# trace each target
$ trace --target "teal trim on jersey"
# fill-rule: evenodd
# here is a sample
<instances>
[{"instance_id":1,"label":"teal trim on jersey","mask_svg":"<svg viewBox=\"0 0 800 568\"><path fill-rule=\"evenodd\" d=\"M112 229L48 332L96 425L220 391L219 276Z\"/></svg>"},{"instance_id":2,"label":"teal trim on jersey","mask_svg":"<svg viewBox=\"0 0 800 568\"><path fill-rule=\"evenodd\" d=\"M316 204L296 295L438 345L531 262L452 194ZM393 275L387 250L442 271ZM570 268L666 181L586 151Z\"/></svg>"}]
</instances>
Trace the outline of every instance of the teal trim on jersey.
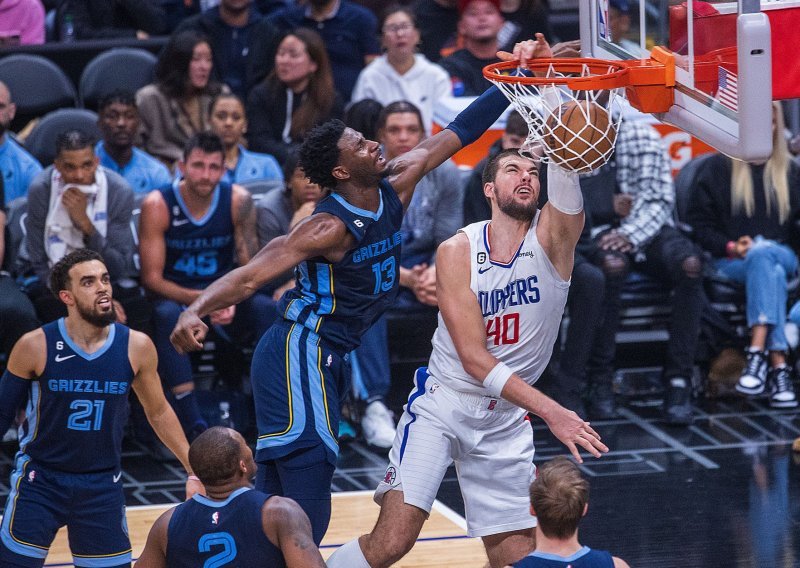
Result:
<instances>
[{"instance_id":1,"label":"teal trim on jersey","mask_svg":"<svg viewBox=\"0 0 800 568\"><path fill-rule=\"evenodd\" d=\"M102 356L113 344L116 332L116 325L111 323L108 336L102 347L93 353L89 354L84 351L76 344L73 341L68 334L65 323L65 318L61 317L58 321L58 328L61 335L67 345L78 355L89 362Z\"/></svg>"},{"instance_id":2,"label":"teal trim on jersey","mask_svg":"<svg viewBox=\"0 0 800 568\"><path fill-rule=\"evenodd\" d=\"M330 195L338 201L341 205L354 214L362 216L377 221L380 217L382 215L384 206L382 193L379 186L378 190L380 201L378 210L375 212L363 209L351 204L338 194L334 192Z\"/></svg>"},{"instance_id":3,"label":"teal trim on jersey","mask_svg":"<svg viewBox=\"0 0 800 568\"><path fill-rule=\"evenodd\" d=\"M209 507L218 508L224 507L240 495L253 489L249 487L243 487L232 492L224 501L216 501L200 494L193 495L192 499L201 504Z\"/></svg>"},{"instance_id":4,"label":"teal trim on jersey","mask_svg":"<svg viewBox=\"0 0 800 568\"><path fill-rule=\"evenodd\" d=\"M176 178L173 182L172 186L172 190L175 196L179 206L188 220L195 226L202 226L213 216L218 206L220 193L221 193L219 184L213 189L213 200L209 209L203 217L196 219L192 216L182 197L179 187L180 179Z\"/></svg>"},{"instance_id":5,"label":"teal trim on jersey","mask_svg":"<svg viewBox=\"0 0 800 568\"><path fill-rule=\"evenodd\" d=\"M573 562L589 553L591 550L588 546L583 546L579 551L568 557L564 557L556 554L540 552L535 551L528 556L536 557L544 559L562 562Z\"/></svg>"},{"instance_id":6,"label":"teal trim on jersey","mask_svg":"<svg viewBox=\"0 0 800 568\"><path fill-rule=\"evenodd\" d=\"M304 431L306 424L306 415L302 384L301 365L299 357L300 351L300 338L304 328L299 325L293 325L288 335L286 344L287 374L289 409L289 423L284 431L259 435L256 446L256 450L283 446L295 441Z\"/></svg>"},{"instance_id":7,"label":"teal trim on jersey","mask_svg":"<svg viewBox=\"0 0 800 568\"><path fill-rule=\"evenodd\" d=\"M312 290L312 286L308 271L308 266L307 262L302 262L299 268L299 281L302 297L293 299L288 305L284 315L286 319L300 323L302 325L316 329L318 321L318 316L313 310L309 310L305 319L301 321L300 318L302 312L308 306L312 306L317 303L317 297Z\"/></svg>"},{"instance_id":8,"label":"teal trim on jersey","mask_svg":"<svg viewBox=\"0 0 800 568\"><path fill-rule=\"evenodd\" d=\"M26 454L19 452L16 457L16 463L10 481L10 491L8 495L4 512L2 523L0 527L0 539L5 546L12 552L26 557L44 559L48 553L48 547L43 547L27 543L22 543L13 537L11 524L14 516L16 504L19 493L19 486L26 473L26 469L31 460Z\"/></svg>"},{"instance_id":9,"label":"teal trim on jersey","mask_svg":"<svg viewBox=\"0 0 800 568\"><path fill-rule=\"evenodd\" d=\"M90 557L73 554L73 563L76 568L109 568L118 566L132 562L132 552L129 550L116 554L103 555L102 557Z\"/></svg>"},{"instance_id":10,"label":"teal trim on jersey","mask_svg":"<svg viewBox=\"0 0 800 568\"><path fill-rule=\"evenodd\" d=\"M41 401L41 388L38 381L31 381L31 395L27 405L26 412L27 430L24 437L19 442L20 449L24 451L25 447L33 440L37 431L39 418L39 405Z\"/></svg>"},{"instance_id":11,"label":"teal trim on jersey","mask_svg":"<svg viewBox=\"0 0 800 568\"><path fill-rule=\"evenodd\" d=\"M338 399L329 401L325 387L325 379L321 368L322 364L322 356L318 337L314 334L309 334L306 340L306 358L309 388L314 416L315 427L318 434L327 447L338 457L339 445L330 423L329 404L339 404Z\"/></svg>"}]
</instances>

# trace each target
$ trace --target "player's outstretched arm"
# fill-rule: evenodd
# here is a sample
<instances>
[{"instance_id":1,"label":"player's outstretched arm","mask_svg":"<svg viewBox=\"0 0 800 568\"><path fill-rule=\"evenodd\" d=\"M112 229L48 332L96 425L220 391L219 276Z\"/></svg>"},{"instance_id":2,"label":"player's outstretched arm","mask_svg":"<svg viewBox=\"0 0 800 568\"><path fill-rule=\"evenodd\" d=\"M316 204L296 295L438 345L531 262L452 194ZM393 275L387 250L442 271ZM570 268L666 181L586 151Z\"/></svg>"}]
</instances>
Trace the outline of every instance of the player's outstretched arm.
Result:
<instances>
[{"instance_id":1,"label":"player's outstretched arm","mask_svg":"<svg viewBox=\"0 0 800 568\"><path fill-rule=\"evenodd\" d=\"M179 421L173 409L166 399L157 369L158 357L155 347L149 337L142 333L130 330L129 356L135 375L132 386L142 406L148 421L159 438L172 452L181 463L190 477L186 483L187 499L196 493L203 493L202 484L193 477L188 458L189 445Z\"/></svg>"},{"instance_id":2,"label":"player's outstretched arm","mask_svg":"<svg viewBox=\"0 0 800 568\"><path fill-rule=\"evenodd\" d=\"M265 534L270 541L281 550L285 561L288 568L325 568L325 563L317 547L313 541L311 524L306 514L295 501L282 497L274 496L266 501L262 509L262 522Z\"/></svg>"},{"instance_id":3,"label":"player's outstretched arm","mask_svg":"<svg viewBox=\"0 0 800 568\"><path fill-rule=\"evenodd\" d=\"M549 162L547 166L548 201L543 208L537 228L537 237L546 254L562 278L566 281L570 278L574 262L574 251L584 226L585 218L583 207L583 197L577 174L566 171Z\"/></svg>"},{"instance_id":4,"label":"player's outstretched arm","mask_svg":"<svg viewBox=\"0 0 800 568\"><path fill-rule=\"evenodd\" d=\"M7 431L14 421L18 409L26 402L30 386L30 380L42 374L46 361L46 341L44 331L40 328L22 336L14 346L9 356L5 372L0 379L0 429L3 433Z\"/></svg>"},{"instance_id":5,"label":"player's outstretched arm","mask_svg":"<svg viewBox=\"0 0 800 568\"><path fill-rule=\"evenodd\" d=\"M566 409L525 382L489 352L486 346L486 334L483 317L476 297L470 286L470 246L465 234L459 233L440 245L437 255L437 295L440 311L452 338L463 367L468 374L481 381L490 393L503 398L543 418L554 435L564 443L578 462L583 463L577 447L582 447L596 457L609 450L600 440L599 435L575 413Z\"/></svg>"},{"instance_id":6,"label":"player's outstretched arm","mask_svg":"<svg viewBox=\"0 0 800 568\"><path fill-rule=\"evenodd\" d=\"M166 557L168 526L175 508L173 507L161 515L153 525L148 535L145 547L141 555L135 564L135 568L167 568Z\"/></svg>"},{"instance_id":7,"label":"player's outstretched arm","mask_svg":"<svg viewBox=\"0 0 800 568\"><path fill-rule=\"evenodd\" d=\"M451 157L459 150L477 140L502 114L509 104L508 100L494 85L474 101L463 111L442 131L424 140L412 150L392 160L388 166L391 173L388 180L396 190L401 201L406 208L410 202L416 185L422 177ZM529 40L516 44L513 53L497 52L500 58L506 60L520 60L523 69L529 59L553 56L543 34L536 34L536 40Z\"/></svg>"},{"instance_id":8,"label":"player's outstretched arm","mask_svg":"<svg viewBox=\"0 0 800 568\"><path fill-rule=\"evenodd\" d=\"M331 215L322 213L310 216L296 225L287 235L273 239L245 265L228 273L208 286L192 304L182 313L170 339L174 347L181 353L200 350L207 331L207 327L200 319L215 310L237 304L251 296L268 282L290 270L306 259L320 256L336 262L352 246L353 238L341 220Z\"/></svg>"}]
</instances>

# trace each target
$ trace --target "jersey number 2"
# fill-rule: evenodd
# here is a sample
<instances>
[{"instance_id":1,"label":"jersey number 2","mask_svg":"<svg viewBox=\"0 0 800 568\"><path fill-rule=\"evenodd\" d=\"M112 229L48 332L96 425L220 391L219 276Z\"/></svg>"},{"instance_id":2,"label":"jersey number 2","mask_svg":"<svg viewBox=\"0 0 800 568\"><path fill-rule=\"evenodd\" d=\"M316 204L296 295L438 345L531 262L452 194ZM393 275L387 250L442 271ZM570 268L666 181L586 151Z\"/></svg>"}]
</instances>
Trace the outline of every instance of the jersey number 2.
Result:
<instances>
[{"instance_id":1,"label":"jersey number 2","mask_svg":"<svg viewBox=\"0 0 800 568\"><path fill-rule=\"evenodd\" d=\"M228 532L220 532L203 535L198 542L198 548L201 553L205 553L210 551L212 547L218 546L222 546L223 550L209 558L203 563L203 568L220 568L234 560L237 555L237 548L234 538Z\"/></svg>"},{"instance_id":2,"label":"jersey number 2","mask_svg":"<svg viewBox=\"0 0 800 568\"><path fill-rule=\"evenodd\" d=\"M492 337L494 346L501 345L508 345L517 343L519 340L519 313L511 313L489 319L486 326L486 331L487 337Z\"/></svg>"},{"instance_id":3,"label":"jersey number 2","mask_svg":"<svg viewBox=\"0 0 800 568\"><path fill-rule=\"evenodd\" d=\"M375 263L371 266L375 277L375 283L374 294L378 294L381 292L387 292L391 290L394 285L396 277L396 268L395 257L390 257L379 263Z\"/></svg>"}]
</instances>

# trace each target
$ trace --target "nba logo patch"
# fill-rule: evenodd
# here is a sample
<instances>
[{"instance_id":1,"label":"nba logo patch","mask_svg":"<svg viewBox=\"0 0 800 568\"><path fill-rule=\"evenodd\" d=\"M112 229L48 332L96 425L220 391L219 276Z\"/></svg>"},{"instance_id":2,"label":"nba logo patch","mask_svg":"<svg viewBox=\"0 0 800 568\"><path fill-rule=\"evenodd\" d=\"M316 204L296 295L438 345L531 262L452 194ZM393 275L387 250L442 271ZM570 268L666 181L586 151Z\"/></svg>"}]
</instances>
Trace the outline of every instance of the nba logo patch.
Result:
<instances>
[{"instance_id":1,"label":"nba logo patch","mask_svg":"<svg viewBox=\"0 0 800 568\"><path fill-rule=\"evenodd\" d=\"M485 252L478 252L477 255L477 262L478 264L482 264L486 262L487 258L487 256Z\"/></svg>"},{"instance_id":2,"label":"nba logo patch","mask_svg":"<svg viewBox=\"0 0 800 568\"><path fill-rule=\"evenodd\" d=\"M389 466L386 471L383 482L389 485L393 485L396 479L396 470L393 466Z\"/></svg>"},{"instance_id":3,"label":"nba logo patch","mask_svg":"<svg viewBox=\"0 0 800 568\"><path fill-rule=\"evenodd\" d=\"M498 401L495 399L490 399L490 401L487 407L488 410L494 410Z\"/></svg>"},{"instance_id":4,"label":"nba logo patch","mask_svg":"<svg viewBox=\"0 0 800 568\"><path fill-rule=\"evenodd\" d=\"M33 483L35 479L36 475L36 471L35 470L31 470L28 475L28 481L29 483Z\"/></svg>"},{"instance_id":5,"label":"nba logo patch","mask_svg":"<svg viewBox=\"0 0 800 568\"><path fill-rule=\"evenodd\" d=\"M219 512L214 512L211 517L212 521L212 524L217 525L218 525L219 519Z\"/></svg>"},{"instance_id":6,"label":"nba logo patch","mask_svg":"<svg viewBox=\"0 0 800 568\"><path fill-rule=\"evenodd\" d=\"M330 367L333 361L332 356L333 355L329 354L326 361L326 367Z\"/></svg>"}]
</instances>

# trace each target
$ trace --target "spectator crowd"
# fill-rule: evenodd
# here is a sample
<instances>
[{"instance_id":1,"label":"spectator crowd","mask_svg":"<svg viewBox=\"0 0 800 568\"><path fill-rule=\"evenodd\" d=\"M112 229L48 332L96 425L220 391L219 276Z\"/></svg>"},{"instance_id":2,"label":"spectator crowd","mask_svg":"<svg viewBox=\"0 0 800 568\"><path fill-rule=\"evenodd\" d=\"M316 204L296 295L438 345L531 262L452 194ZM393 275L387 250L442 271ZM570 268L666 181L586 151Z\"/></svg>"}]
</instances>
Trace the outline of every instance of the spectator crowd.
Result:
<instances>
[{"instance_id":1,"label":"spectator crowd","mask_svg":"<svg viewBox=\"0 0 800 568\"><path fill-rule=\"evenodd\" d=\"M329 190L311 183L298 166L297 148L311 128L336 117L381 143L386 160L402 156L437 128L436 109L446 102L479 95L490 86L480 71L502 50L543 31L559 55L577 55L574 38L552 38L546 0L418 0L394 4L349 0L13 0L0 5L0 46L106 39L166 38L149 83L134 89L120 84L99 99L95 129L67 127L47 141L56 156L52 163L41 163L24 147L23 134L11 132L17 94L0 82L0 353L7 353L22 334L67 314L48 288L48 272L65 254L86 247L102 254L117 292L117 318L154 337L161 379L190 442L210 425L199 409L190 357L176 353L168 337L181 311L211 280L246 262L269 241L283 235L309 214ZM796 407L791 346L783 327L800 321L800 308L792 309L800 234L800 170L787 145L783 113L775 104L773 156L764 164L747 164L719 155L701 159L690 187L688 217L679 218L669 156L656 131L643 120L624 120L610 164L580 178L587 209L585 232L578 246L567 311L570 324L554 354L549 393L583 417L615 418L615 340L623 307L623 290L634 272L663 283L670 294L671 317L663 373L665 420L676 425L692 424L693 376L704 313L711 308L707 280L724 278L740 286L749 336L739 339L745 364L736 389L749 396L767 394L772 407ZM393 313L405 318L426 318L436 313L436 247L464 225L490 218L480 174L485 160L470 169L448 161L421 180L402 225L401 293ZM369 444L390 448L396 427L387 403L391 377L387 321L381 318L351 355L353 414ZM244 305L214 312L209 319L219 340L250 349L276 317L276 302L295 280L287 273ZM192 253L192 229L222 218L214 233L226 252L217 259ZM490 154L521 146L528 133L524 119L512 112ZM340 436L353 435L351 424L342 423ZM611 0L614 10L627 3Z\"/></svg>"}]
</instances>

